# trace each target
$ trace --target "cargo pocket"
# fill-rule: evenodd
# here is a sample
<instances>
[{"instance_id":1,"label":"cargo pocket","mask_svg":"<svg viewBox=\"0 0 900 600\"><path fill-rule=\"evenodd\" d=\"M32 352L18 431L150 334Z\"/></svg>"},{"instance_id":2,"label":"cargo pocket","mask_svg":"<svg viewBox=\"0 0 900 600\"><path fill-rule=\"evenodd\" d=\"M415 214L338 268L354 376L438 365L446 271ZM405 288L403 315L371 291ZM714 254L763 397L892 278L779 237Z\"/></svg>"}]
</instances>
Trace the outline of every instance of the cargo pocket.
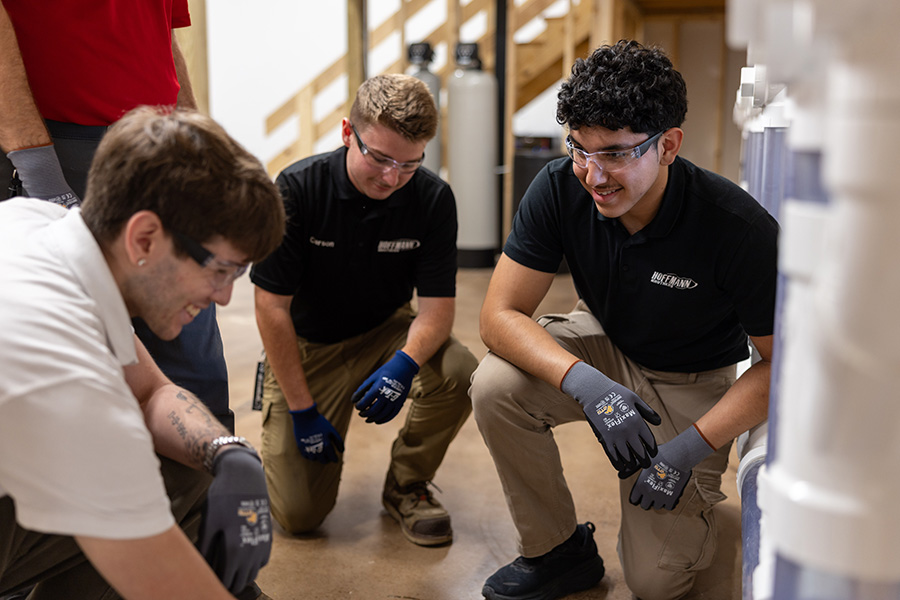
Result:
<instances>
[{"instance_id":1,"label":"cargo pocket","mask_svg":"<svg viewBox=\"0 0 900 600\"><path fill-rule=\"evenodd\" d=\"M263 457L263 461L266 462L266 457L271 455L273 451L273 435L267 426L271 416L273 402L263 399L261 406L261 418L260 441L260 451Z\"/></svg>"},{"instance_id":2,"label":"cargo pocket","mask_svg":"<svg viewBox=\"0 0 900 600\"><path fill-rule=\"evenodd\" d=\"M262 415L261 423L264 428L269 420L271 413L273 403L271 401L267 401L263 400L261 406L261 417ZM263 428L262 434L265 434L265 430Z\"/></svg>"},{"instance_id":3,"label":"cargo pocket","mask_svg":"<svg viewBox=\"0 0 900 600\"><path fill-rule=\"evenodd\" d=\"M553 323L557 323L566 322L570 320L568 314L558 313L553 313L549 314L545 314L537 318L537 323L545 328L549 325Z\"/></svg>"},{"instance_id":4,"label":"cargo pocket","mask_svg":"<svg viewBox=\"0 0 900 600\"><path fill-rule=\"evenodd\" d=\"M281 452L280 448L282 433L272 429L275 427L273 410L277 411L280 404L283 411L288 411L286 402L272 370L266 358L264 365L264 371L262 387L263 391L260 398L261 424L261 442L263 457Z\"/></svg>"},{"instance_id":5,"label":"cargo pocket","mask_svg":"<svg viewBox=\"0 0 900 600\"><path fill-rule=\"evenodd\" d=\"M674 571L699 571L708 568L714 557L717 547L717 528L713 506L727 497L713 486L700 480L691 480L676 510L680 511L668 533L659 555L658 567Z\"/></svg>"}]
</instances>

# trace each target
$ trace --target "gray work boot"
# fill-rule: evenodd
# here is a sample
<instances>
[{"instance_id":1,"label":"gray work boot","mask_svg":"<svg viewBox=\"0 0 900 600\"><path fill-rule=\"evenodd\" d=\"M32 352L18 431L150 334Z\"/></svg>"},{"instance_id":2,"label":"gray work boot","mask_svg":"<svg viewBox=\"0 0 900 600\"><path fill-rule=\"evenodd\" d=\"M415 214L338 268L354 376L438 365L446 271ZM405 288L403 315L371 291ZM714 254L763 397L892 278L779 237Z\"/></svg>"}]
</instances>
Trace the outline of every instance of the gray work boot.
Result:
<instances>
[{"instance_id":1,"label":"gray work boot","mask_svg":"<svg viewBox=\"0 0 900 600\"><path fill-rule=\"evenodd\" d=\"M392 474L389 470L383 493L383 504L388 513L400 524L403 534L413 543L424 546L432 546L444 544L452 541L452 532L450 516L440 503L433 496L428 488L429 482L416 482L400 488Z\"/></svg>"}]
</instances>

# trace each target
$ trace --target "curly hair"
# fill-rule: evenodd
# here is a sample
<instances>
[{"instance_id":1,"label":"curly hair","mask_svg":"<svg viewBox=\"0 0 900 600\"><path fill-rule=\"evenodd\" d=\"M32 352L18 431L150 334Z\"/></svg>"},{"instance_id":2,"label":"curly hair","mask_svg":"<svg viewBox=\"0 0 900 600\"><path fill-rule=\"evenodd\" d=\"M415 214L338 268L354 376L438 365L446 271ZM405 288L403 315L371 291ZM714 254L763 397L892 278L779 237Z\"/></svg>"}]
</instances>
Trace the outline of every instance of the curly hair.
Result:
<instances>
[{"instance_id":1,"label":"curly hair","mask_svg":"<svg viewBox=\"0 0 900 600\"><path fill-rule=\"evenodd\" d=\"M598 48L586 59L578 59L572 67L571 75L562 85L558 95L556 119L559 123L575 130L585 127L602 127L615 131L626 127L637 133L653 133L683 124L687 110L687 99L685 82L663 50L657 47L645 47L636 41L622 40L612 46L605 45Z\"/></svg>"}]
</instances>

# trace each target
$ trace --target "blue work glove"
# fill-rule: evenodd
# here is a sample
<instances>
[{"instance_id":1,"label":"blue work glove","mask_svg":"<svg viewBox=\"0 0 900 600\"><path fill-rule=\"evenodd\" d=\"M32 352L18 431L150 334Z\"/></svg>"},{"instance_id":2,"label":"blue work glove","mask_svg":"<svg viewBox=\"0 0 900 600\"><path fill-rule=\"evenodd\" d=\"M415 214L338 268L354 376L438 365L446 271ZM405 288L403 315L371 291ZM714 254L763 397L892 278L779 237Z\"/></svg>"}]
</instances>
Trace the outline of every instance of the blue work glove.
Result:
<instances>
[{"instance_id":1,"label":"blue work glove","mask_svg":"<svg viewBox=\"0 0 900 600\"><path fill-rule=\"evenodd\" d=\"M653 508L671 510L675 508L691 476L693 467L715 451L703 438L694 425L669 442L662 444L650 467L642 470L633 487L629 498L629 502L646 510ZM620 478L625 479L636 471L629 473L620 473Z\"/></svg>"},{"instance_id":2,"label":"blue work glove","mask_svg":"<svg viewBox=\"0 0 900 600\"><path fill-rule=\"evenodd\" d=\"M11 161L21 182L25 192L30 197L42 199L68 208L79 205L81 201L66 182L56 153L53 144L12 151L7 154L7 158Z\"/></svg>"},{"instance_id":3,"label":"blue work glove","mask_svg":"<svg viewBox=\"0 0 900 600\"><path fill-rule=\"evenodd\" d=\"M344 452L344 444L340 435L329 421L319 413L315 404L311 407L303 410L290 411L293 422L295 440L302 456L307 459L322 463L337 462L338 458L337 452Z\"/></svg>"},{"instance_id":4,"label":"blue work glove","mask_svg":"<svg viewBox=\"0 0 900 600\"><path fill-rule=\"evenodd\" d=\"M199 550L222 582L233 593L240 592L253 582L261 568L268 563L271 550L272 536L269 500L264 472L258 455L249 448L234 446L219 451L213 462L213 481L208 490L198 544Z\"/></svg>"},{"instance_id":5,"label":"blue work glove","mask_svg":"<svg viewBox=\"0 0 900 600\"><path fill-rule=\"evenodd\" d=\"M642 400L635 393L608 378L595 368L581 361L572 366L561 383L562 391L574 397L581 405L596 436L603 447L611 463L617 471L633 470L638 466L645 468L649 466L651 458L657 454L657 443L647 424L659 425L662 419Z\"/></svg>"},{"instance_id":6,"label":"blue work glove","mask_svg":"<svg viewBox=\"0 0 900 600\"><path fill-rule=\"evenodd\" d=\"M374 372L352 395L351 400L362 417L366 417L366 422L373 422L377 424L383 424L394 418L400 411L406 399L413 378L420 368L415 361L402 351L398 350L392 359Z\"/></svg>"}]
</instances>

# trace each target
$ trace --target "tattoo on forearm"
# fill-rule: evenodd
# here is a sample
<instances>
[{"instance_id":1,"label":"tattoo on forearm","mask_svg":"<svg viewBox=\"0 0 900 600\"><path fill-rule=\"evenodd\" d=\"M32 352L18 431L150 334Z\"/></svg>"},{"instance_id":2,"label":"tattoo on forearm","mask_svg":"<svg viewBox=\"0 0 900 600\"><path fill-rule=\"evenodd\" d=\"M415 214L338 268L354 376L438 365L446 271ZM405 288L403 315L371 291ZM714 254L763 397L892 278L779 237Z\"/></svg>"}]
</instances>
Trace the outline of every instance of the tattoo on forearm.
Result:
<instances>
[{"instance_id":1,"label":"tattoo on forearm","mask_svg":"<svg viewBox=\"0 0 900 600\"><path fill-rule=\"evenodd\" d=\"M179 435L182 439L186 439L187 434L187 430L184 424L175 412L176 411L171 411L168 415L172 423Z\"/></svg>"},{"instance_id":2,"label":"tattoo on forearm","mask_svg":"<svg viewBox=\"0 0 900 600\"><path fill-rule=\"evenodd\" d=\"M179 390L175 397L185 403L184 411L180 416L175 410L171 411L168 416L179 436L184 440L186 449L193 460L198 464L202 465L208 445L213 439L222 435L229 435L228 431L199 399L185 390Z\"/></svg>"},{"instance_id":3,"label":"tattoo on forearm","mask_svg":"<svg viewBox=\"0 0 900 600\"><path fill-rule=\"evenodd\" d=\"M215 421L215 417L210 412L208 408L195 396L185 390L179 390L176 397L187 404L185 411L187 414L191 414L195 413L205 419L207 423Z\"/></svg>"}]
</instances>

